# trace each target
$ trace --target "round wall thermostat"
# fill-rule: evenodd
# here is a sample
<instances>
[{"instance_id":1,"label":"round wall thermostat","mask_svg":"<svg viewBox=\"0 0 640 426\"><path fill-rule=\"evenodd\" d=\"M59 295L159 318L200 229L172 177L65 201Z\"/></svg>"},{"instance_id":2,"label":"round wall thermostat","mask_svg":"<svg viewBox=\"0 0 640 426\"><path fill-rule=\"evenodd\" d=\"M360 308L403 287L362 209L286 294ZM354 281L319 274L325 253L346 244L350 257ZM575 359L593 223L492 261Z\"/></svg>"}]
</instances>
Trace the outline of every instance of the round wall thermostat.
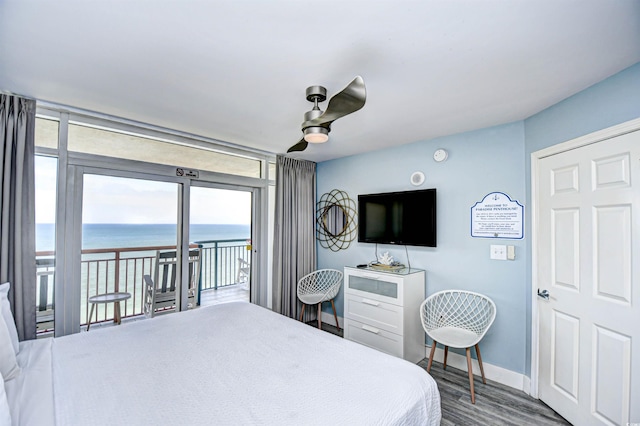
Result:
<instances>
[{"instance_id":1,"label":"round wall thermostat","mask_svg":"<svg viewBox=\"0 0 640 426\"><path fill-rule=\"evenodd\" d=\"M425 174L419 171L415 171L411 176L410 180L412 185L417 186L418 186L424 183L425 179Z\"/></svg>"},{"instance_id":2,"label":"round wall thermostat","mask_svg":"<svg viewBox=\"0 0 640 426\"><path fill-rule=\"evenodd\" d=\"M448 154L446 150L442 149L439 149L435 151L433 157L436 162L441 162L446 160L448 156Z\"/></svg>"}]
</instances>

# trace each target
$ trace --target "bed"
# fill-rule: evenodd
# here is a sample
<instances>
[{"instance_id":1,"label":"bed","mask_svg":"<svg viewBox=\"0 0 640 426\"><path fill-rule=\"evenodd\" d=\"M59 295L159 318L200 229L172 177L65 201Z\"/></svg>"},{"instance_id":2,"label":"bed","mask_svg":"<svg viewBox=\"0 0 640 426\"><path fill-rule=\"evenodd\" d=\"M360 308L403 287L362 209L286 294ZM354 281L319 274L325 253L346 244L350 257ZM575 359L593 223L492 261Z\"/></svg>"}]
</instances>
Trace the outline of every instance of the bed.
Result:
<instances>
[{"instance_id":1,"label":"bed","mask_svg":"<svg viewBox=\"0 0 640 426\"><path fill-rule=\"evenodd\" d=\"M22 370L19 376L4 383L14 425L51 425L234 424L294 425L331 424L368 425L436 425L440 423L440 397L435 381L420 367L298 322L250 303L236 302L207 307L53 339L21 342L17 358Z\"/></svg>"}]
</instances>

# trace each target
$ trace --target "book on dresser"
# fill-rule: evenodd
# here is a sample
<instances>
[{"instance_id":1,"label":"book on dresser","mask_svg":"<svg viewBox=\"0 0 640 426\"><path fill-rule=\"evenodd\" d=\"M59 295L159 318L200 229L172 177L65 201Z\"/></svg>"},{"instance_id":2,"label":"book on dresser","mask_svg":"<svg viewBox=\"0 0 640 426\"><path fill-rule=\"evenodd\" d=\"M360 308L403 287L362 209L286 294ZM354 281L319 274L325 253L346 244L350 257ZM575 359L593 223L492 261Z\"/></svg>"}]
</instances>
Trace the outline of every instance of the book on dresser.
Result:
<instances>
[{"instance_id":1,"label":"book on dresser","mask_svg":"<svg viewBox=\"0 0 640 426\"><path fill-rule=\"evenodd\" d=\"M415 363L425 357L425 334L420 321L419 307L425 297L425 270L403 268L402 270L388 272L366 268L344 267L344 337L348 339Z\"/></svg>"}]
</instances>

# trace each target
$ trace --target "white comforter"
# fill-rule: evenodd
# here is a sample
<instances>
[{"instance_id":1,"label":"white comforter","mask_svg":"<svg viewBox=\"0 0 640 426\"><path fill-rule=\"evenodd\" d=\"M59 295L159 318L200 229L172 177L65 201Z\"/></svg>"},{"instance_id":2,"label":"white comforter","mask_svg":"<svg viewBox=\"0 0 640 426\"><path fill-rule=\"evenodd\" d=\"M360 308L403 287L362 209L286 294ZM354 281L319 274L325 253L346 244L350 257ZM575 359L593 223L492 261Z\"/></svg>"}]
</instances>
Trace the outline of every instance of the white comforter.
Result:
<instances>
[{"instance_id":1,"label":"white comforter","mask_svg":"<svg viewBox=\"0 0 640 426\"><path fill-rule=\"evenodd\" d=\"M440 421L440 397L434 380L422 369L410 363L321 331L249 303L230 303L140 321L130 324L54 339L52 347L53 385L56 425L141 425L162 424L173 425L222 424L308 425L317 424L372 425L437 425Z\"/></svg>"}]
</instances>

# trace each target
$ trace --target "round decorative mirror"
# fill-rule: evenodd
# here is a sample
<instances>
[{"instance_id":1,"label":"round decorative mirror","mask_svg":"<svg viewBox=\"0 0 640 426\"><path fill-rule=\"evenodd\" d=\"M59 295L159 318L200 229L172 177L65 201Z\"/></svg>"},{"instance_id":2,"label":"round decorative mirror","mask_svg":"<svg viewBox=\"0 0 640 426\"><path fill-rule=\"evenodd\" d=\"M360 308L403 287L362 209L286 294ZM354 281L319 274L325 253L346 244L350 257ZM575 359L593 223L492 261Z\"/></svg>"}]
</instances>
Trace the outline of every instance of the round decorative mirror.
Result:
<instances>
[{"instance_id":1,"label":"round decorative mirror","mask_svg":"<svg viewBox=\"0 0 640 426\"><path fill-rule=\"evenodd\" d=\"M333 237L338 237L345 231L347 223L347 216L343 208L338 204L332 204L325 207L322 216L322 226L327 234Z\"/></svg>"},{"instance_id":2,"label":"round decorative mirror","mask_svg":"<svg viewBox=\"0 0 640 426\"><path fill-rule=\"evenodd\" d=\"M356 223L355 221L356 211L354 201L350 199L346 193L340 190L335 189L330 192L322 195L317 205L316 215L317 231L317 237L322 247L328 248L334 251L346 249L355 238Z\"/></svg>"}]
</instances>

